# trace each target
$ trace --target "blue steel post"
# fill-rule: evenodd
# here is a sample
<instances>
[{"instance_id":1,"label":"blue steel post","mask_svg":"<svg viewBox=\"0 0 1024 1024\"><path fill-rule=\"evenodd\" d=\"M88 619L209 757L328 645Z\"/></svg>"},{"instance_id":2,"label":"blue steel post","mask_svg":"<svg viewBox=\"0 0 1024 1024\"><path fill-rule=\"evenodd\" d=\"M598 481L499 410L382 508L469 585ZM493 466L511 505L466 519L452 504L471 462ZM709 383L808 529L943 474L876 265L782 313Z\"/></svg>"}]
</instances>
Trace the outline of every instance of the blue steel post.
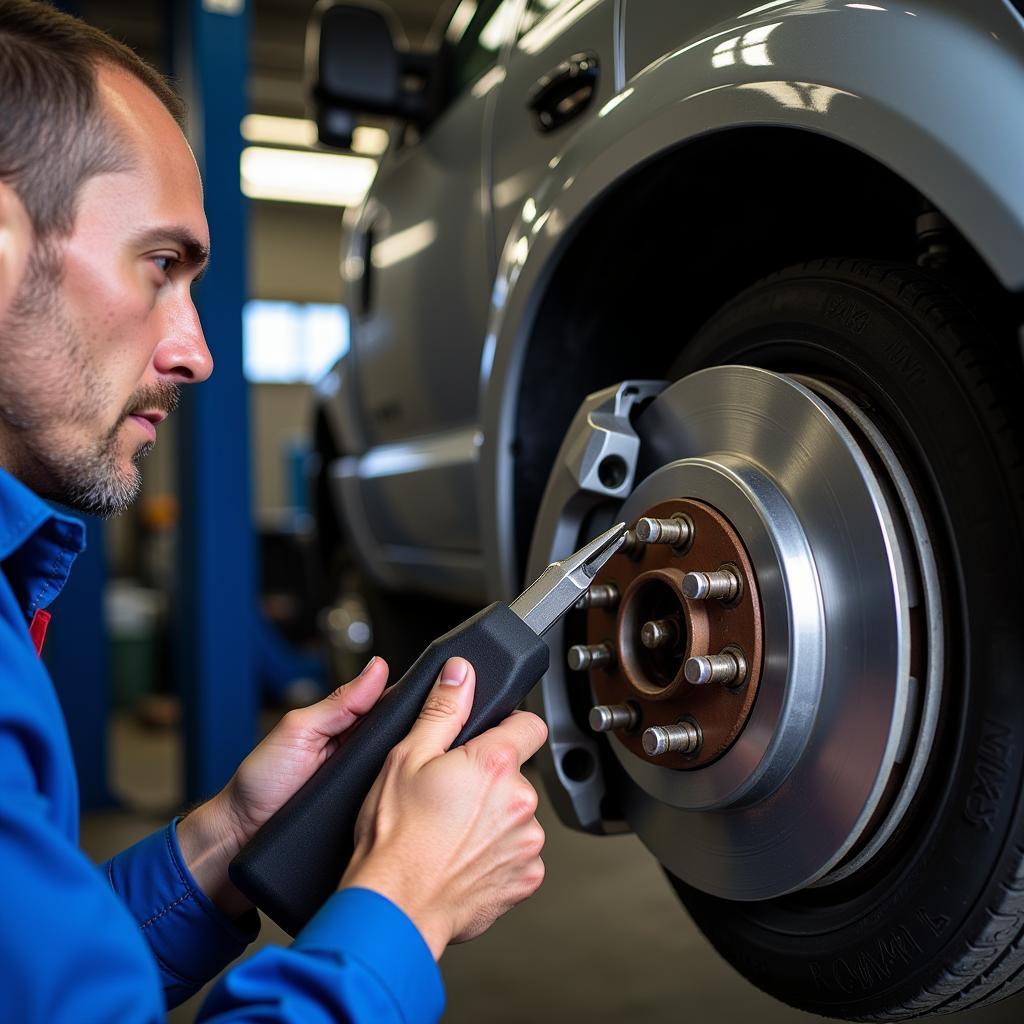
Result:
<instances>
[{"instance_id":1,"label":"blue steel post","mask_svg":"<svg viewBox=\"0 0 1024 1024\"><path fill-rule=\"evenodd\" d=\"M255 675L255 546L250 507L250 440L247 387L242 374L242 306L246 296L246 208L240 189L241 119L245 115L249 13L246 0L174 0L174 75L189 107L190 137L203 178L212 252L209 269L197 288L197 304L216 369L210 381L186 390L179 414L179 479L181 506L176 673L184 707L186 794L191 801L207 796L224 784L255 740L258 708Z\"/></svg>"}]
</instances>

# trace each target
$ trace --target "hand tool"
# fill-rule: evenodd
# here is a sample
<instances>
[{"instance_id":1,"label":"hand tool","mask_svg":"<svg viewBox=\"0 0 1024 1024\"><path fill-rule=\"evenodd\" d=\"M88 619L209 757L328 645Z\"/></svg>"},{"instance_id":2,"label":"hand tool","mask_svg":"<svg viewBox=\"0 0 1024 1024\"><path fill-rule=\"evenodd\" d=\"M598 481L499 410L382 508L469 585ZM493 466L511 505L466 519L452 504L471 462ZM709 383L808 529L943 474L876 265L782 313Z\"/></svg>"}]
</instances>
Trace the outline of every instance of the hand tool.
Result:
<instances>
[{"instance_id":1,"label":"hand tool","mask_svg":"<svg viewBox=\"0 0 1024 1024\"><path fill-rule=\"evenodd\" d=\"M468 721L452 745L458 746L497 724L515 709L548 669L550 651L540 637L587 592L597 572L625 541L626 524L617 524L562 561L552 563L510 606L495 602L431 644L407 672L344 736L341 746L282 808L262 827L231 863L229 873L235 886L288 932L294 936L336 888L353 851L356 817L390 750L408 734L445 662L455 655L471 661L477 674L474 701Z\"/></svg>"}]
</instances>

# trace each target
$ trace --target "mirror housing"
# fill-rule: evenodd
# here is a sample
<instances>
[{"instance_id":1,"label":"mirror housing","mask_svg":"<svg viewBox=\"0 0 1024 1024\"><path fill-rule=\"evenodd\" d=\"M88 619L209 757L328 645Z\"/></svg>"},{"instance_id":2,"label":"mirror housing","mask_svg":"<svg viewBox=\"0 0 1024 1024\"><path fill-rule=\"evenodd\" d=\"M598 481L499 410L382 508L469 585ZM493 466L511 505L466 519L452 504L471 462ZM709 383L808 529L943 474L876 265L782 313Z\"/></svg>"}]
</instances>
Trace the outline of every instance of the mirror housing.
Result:
<instances>
[{"instance_id":1,"label":"mirror housing","mask_svg":"<svg viewBox=\"0 0 1024 1024\"><path fill-rule=\"evenodd\" d=\"M431 114L430 87L435 61L432 55L409 53L399 24L391 10L372 2L336 2L332 0L319 0L311 17L307 33L306 56L310 90L320 141L327 145L349 149L358 114L368 114L396 118L419 125L426 123Z\"/></svg>"}]
</instances>

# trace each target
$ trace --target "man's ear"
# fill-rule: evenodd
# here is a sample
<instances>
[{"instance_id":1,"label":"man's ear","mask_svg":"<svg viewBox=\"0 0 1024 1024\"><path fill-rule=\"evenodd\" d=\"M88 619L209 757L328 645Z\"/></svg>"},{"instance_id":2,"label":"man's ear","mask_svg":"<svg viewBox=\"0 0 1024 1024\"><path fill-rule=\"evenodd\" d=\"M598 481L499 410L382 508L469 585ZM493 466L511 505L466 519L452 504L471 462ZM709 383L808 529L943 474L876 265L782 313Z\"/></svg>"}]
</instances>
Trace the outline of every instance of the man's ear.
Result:
<instances>
[{"instance_id":1,"label":"man's ear","mask_svg":"<svg viewBox=\"0 0 1024 1024\"><path fill-rule=\"evenodd\" d=\"M8 183L0 181L0 320L2 320L14 299L23 278L34 236L31 220L19 196Z\"/></svg>"}]
</instances>

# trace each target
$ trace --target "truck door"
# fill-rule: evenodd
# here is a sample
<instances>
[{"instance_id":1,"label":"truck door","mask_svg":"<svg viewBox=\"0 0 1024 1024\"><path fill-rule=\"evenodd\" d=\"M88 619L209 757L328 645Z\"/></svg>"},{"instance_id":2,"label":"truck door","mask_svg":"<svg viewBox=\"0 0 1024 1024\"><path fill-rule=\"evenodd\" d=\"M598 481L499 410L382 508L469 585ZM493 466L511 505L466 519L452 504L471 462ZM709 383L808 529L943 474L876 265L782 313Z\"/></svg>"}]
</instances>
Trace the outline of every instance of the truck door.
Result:
<instances>
[{"instance_id":1,"label":"truck door","mask_svg":"<svg viewBox=\"0 0 1024 1024\"><path fill-rule=\"evenodd\" d=\"M616 4L611 0L528 0L496 102L492 128L494 143L492 190L494 242L498 254L525 201L551 161L616 92Z\"/></svg>"},{"instance_id":2,"label":"truck door","mask_svg":"<svg viewBox=\"0 0 1024 1024\"><path fill-rule=\"evenodd\" d=\"M417 138L411 129L387 152L354 231L344 269L352 308L353 353L359 378L366 443L370 447L470 426L476 418L478 371L490 293L492 259L486 227L488 197L485 182L484 140L487 78L513 35L521 0L464 0L455 10L445 31L446 107Z\"/></svg>"}]
</instances>

